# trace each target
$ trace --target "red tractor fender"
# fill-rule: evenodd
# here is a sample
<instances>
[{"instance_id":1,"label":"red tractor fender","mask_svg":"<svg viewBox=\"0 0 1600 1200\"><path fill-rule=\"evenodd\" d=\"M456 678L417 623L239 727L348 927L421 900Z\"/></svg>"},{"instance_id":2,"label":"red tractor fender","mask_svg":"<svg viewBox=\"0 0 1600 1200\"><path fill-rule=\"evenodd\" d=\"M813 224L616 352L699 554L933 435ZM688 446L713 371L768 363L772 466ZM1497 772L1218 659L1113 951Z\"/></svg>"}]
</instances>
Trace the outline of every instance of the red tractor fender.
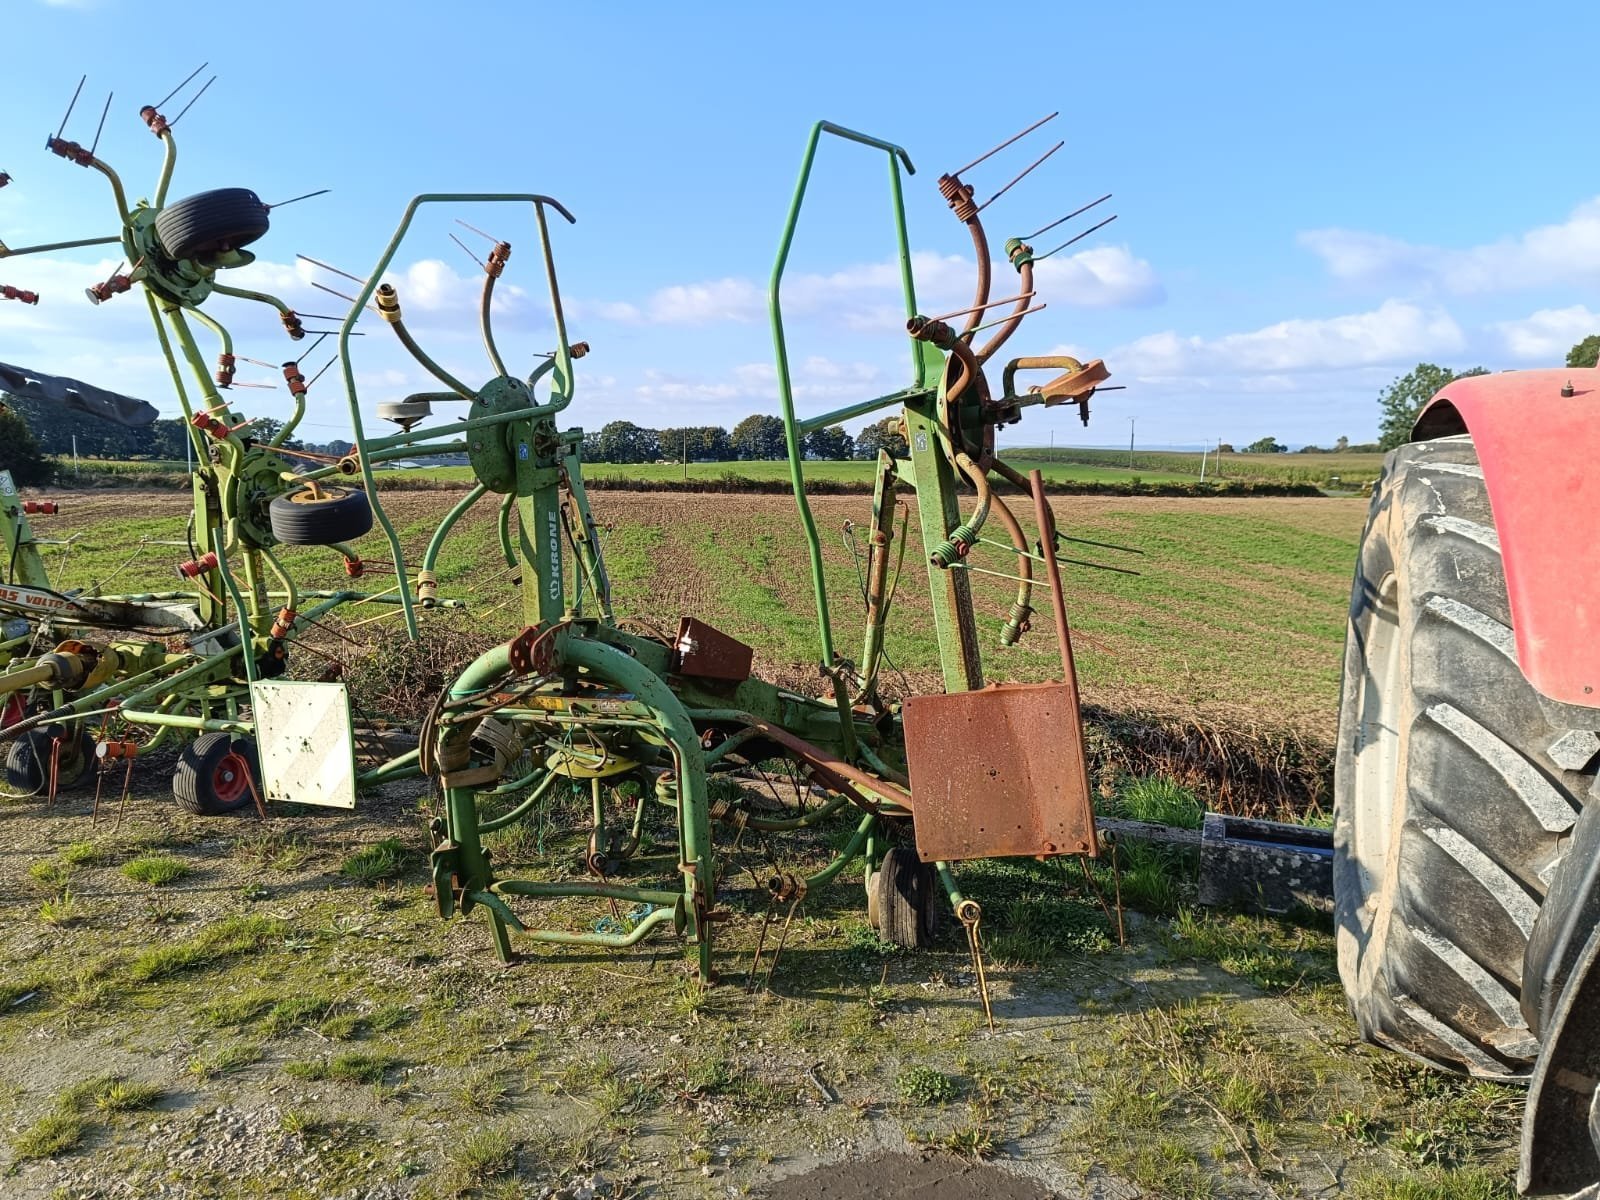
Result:
<instances>
[{"instance_id":1,"label":"red tractor fender","mask_svg":"<svg viewBox=\"0 0 1600 1200\"><path fill-rule=\"evenodd\" d=\"M1478 453L1501 549L1519 666L1532 685L1553 701L1600 708L1600 540L1591 526L1600 508L1600 369L1585 368L1516 371L1462 378L1442 389L1421 412L1412 434L1414 441L1470 432Z\"/></svg>"}]
</instances>

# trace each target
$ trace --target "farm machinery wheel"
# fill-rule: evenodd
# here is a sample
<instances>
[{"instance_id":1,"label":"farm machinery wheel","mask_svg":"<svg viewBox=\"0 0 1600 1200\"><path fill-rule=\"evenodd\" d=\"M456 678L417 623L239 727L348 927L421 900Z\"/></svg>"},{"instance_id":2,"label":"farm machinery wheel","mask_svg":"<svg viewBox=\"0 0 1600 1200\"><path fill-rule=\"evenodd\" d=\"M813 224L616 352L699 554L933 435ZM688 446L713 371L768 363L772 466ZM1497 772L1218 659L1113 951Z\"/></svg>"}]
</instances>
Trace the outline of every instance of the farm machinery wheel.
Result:
<instances>
[{"instance_id":1,"label":"farm machinery wheel","mask_svg":"<svg viewBox=\"0 0 1600 1200\"><path fill-rule=\"evenodd\" d=\"M173 795L178 807L194 815L221 815L250 807L254 802L252 781L259 778L258 756L253 740L222 732L212 732L200 736L184 748L172 778Z\"/></svg>"},{"instance_id":2,"label":"farm machinery wheel","mask_svg":"<svg viewBox=\"0 0 1600 1200\"><path fill-rule=\"evenodd\" d=\"M1438 1066L1487 1077L1522 1077L1539 1049L1519 1006L1526 943L1551 876L1595 773L1595 735L1600 713L1545 701L1532 690L1517 664L1501 555L1481 468L1470 437L1458 436L1411 444L1391 453L1374 493L1352 592L1336 760L1334 876L1339 970L1363 1035Z\"/></svg>"},{"instance_id":3,"label":"farm machinery wheel","mask_svg":"<svg viewBox=\"0 0 1600 1200\"><path fill-rule=\"evenodd\" d=\"M49 788L51 758L54 740L60 739L57 767L57 789L65 790L79 786L92 776L95 764L94 739L85 731L79 730L75 736L62 726L48 726L26 732L13 742L7 756L5 770L7 784L22 795L38 795Z\"/></svg>"},{"instance_id":4,"label":"farm machinery wheel","mask_svg":"<svg viewBox=\"0 0 1600 1200\"><path fill-rule=\"evenodd\" d=\"M174 260L190 259L203 254L242 248L264 235L269 229L269 209L252 190L244 188L219 188L196 194L166 205L155 217L155 232L162 249Z\"/></svg>"},{"instance_id":5,"label":"farm machinery wheel","mask_svg":"<svg viewBox=\"0 0 1600 1200\"><path fill-rule=\"evenodd\" d=\"M370 532L373 522L372 506L365 491L323 486L320 495L307 489L274 498L269 505L269 519L273 535L278 541L291 545L321 546L352 541Z\"/></svg>"},{"instance_id":6,"label":"farm machinery wheel","mask_svg":"<svg viewBox=\"0 0 1600 1200\"><path fill-rule=\"evenodd\" d=\"M893 847L887 851L879 869L870 874L867 881L869 921L874 924L883 940L902 947L917 948L930 944L937 932L940 909L940 896L934 867L921 861L913 848Z\"/></svg>"}]
</instances>

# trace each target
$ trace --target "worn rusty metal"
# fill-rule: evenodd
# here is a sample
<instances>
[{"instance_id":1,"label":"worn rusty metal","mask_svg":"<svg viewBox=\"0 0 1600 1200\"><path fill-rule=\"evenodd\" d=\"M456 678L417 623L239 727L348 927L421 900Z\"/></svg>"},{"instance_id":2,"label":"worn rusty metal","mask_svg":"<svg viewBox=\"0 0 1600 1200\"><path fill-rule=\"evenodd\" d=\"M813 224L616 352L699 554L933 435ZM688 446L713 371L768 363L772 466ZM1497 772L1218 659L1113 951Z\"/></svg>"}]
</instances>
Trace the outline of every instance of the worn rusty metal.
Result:
<instances>
[{"instance_id":1,"label":"worn rusty metal","mask_svg":"<svg viewBox=\"0 0 1600 1200\"><path fill-rule=\"evenodd\" d=\"M907 698L903 708L907 755L916 807L915 833L918 852L925 861L950 861L1003 856L1098 855L1086 768L1076 687L1066 683L996 685L976 691Z\"/></svg>"},{"instance_id":2,"label":"worn rusty metal","mask_svg":"<svg viewBox=\"0 0 1600 1200\"><path fill-rule=\"evenodd\" d=\"M671 668L673 673L697 678L740 683L751 676L754 655L753 648L695 618L686 616L681 618L673 643Z\"/></svg>"}]
</instances>

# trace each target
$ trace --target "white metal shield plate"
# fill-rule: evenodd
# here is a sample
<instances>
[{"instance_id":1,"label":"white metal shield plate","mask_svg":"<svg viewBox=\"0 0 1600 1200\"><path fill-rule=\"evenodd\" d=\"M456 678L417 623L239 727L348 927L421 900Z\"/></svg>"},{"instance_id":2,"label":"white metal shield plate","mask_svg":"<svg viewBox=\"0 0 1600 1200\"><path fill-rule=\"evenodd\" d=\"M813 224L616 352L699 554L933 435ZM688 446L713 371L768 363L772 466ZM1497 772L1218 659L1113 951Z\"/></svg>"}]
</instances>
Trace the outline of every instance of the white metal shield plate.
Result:
<instances>
[{"instance_id":1,"label":"white metal shield plate","mask_svg":"<svg viewBox=\"0 0 1600 1200\"><path fill-rule=\"evenodd\" d=\"M354 809L356 796L354 742L347 691L341 682L259 681L252 685L252 705L264 792L266 800Z\"/></svg>"}]
</instances>

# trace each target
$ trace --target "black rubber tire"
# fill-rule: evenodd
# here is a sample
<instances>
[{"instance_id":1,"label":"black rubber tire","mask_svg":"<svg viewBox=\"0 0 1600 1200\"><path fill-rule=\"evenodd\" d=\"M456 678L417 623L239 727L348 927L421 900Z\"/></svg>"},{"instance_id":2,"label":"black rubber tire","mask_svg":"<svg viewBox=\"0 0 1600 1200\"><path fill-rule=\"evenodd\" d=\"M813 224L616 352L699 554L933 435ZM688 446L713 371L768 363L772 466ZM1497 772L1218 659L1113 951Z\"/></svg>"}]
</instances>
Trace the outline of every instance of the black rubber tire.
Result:
<instances>
[{"instance_id":1,"label":"black rubber tire","mask_svg":"<svg viewBox=\"0 0 1600 1200\"><path fill-rule=\"evenodd\" d=\"M249 783L237 774L238 763L229 760L242 757L258 789L260 785L259 759L253 739L222 732L204 733L183 749L172 778L174 800L179 808L194 815L220 815L254 807L254 795Z\"/></svg>"},{"instance_id":2,"label":"black rubber tire","mask_svg":"<svg viewBox=\"0 0 1600 1200\"><path fill-rule=\"evenodd\" d=\"M51 746L59 728L47 727L28 731L12 742L6 758L5 773L8 786L20 795L36 795L45 793L48 789ZM96 763L93 738L85 731L79 731L75 746L69 735L64 742L58 765L58 791L70 790L92 778Z\"/></svg>"},{"instance_id":3,"label":"black rubber tire","mask_svg":"<svg viewBox=\"0 0 1600 1200\"><path fill-rule=\"evenodd\" d=\"M1352 591L1335 770L1334 886L1338 962L1345 990L1363 1036L1442 1067L1491 1078L1523 1078L1539 1048L1518 1005L1528 934L1600 758L1588 751L1600 712L1546 701L1534 692L1517 664L1499 544L1475 447L1465 435L1409 444L1391 453L1375 488ZM1551 746L1575 730L1561 754L1567 769L1551 757Z\"/></svg>"},{"instance_id":4,"label":"black rubber tire","mask_svg":"<svg viewBox=\"0 0 1600 1200\"><path fill-rule=\"evenodd\" d=\"M372 528L373 516L370 502L364 490L323 486L323 497L315 498L308 489L276 497L269 504L269 519L274 537L285 544L319 546L352 541L365 535Z\"/></svg>"},{"instance_id":5,"label":"black rubber tire","mask_svg":"<svg viewBox=\"0 0 1600 1200\"><path fill-rule=\"evenodd\" d=\"M918 948L930 944L937 930L937 877L933 867L921 861L915 851L906 847L893 847L885 854L879 871L875 873L875 903L870 906L875 914L880 938L884 941L907 948Z\"/></svg>"},{"instance_id":6,"label":"black rubber tire","mask_svg":"<svg viewBox=\"0 0 1600 1200\"><path fill-rule=\"evenodd\" d=\"M172 202L160 210L155 219L156 236L164 252L174 260L190 259L203 254L241 248L255 241L268 231L270 210L252 190L244 188L222 188L204 192Z\"/></svg>"}]
</instances>

